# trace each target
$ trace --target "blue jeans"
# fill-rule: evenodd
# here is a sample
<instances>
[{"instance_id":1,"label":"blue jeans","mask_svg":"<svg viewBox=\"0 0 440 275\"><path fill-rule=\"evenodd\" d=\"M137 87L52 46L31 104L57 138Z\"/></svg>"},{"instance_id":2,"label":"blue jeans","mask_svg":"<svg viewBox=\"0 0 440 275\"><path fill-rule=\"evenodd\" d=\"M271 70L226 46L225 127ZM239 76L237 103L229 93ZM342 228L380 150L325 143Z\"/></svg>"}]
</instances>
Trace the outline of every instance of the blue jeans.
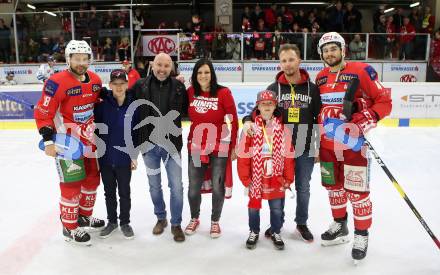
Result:
<instances>
[{"instance_id":1,"label":"blue jeans","mask_svg":"<svg viewBox=\"0 0 440 275\"><path fill-rule=\"evenodd\" d=\"M310 193L310 185L311 175L313 171L314 165L314 157L309 157L309 153L305 151L305 153L295 159L295 186L297 203L296 206L296 213L295 222L300 225L306 225L308 218L308 213Z\"/></svg>"},{"instance_id":2,"label":"blue jeans","mask_svg":"<svg viewBox=\"0 0 440 275\"><path fill-rule=\"evenodd\" d=\"M284 199L274 199L268 201L270 209L270 214L271 232L279 234L282 226L283 220L283 213ZM249 220L249 227L251 231L258 234L260 231L260 209L248 208Z\"/></svg>"},{"instance_id":3,"label":"blue jeans","mask_svg":"<svg viewBox=\"0 0 440 275\"><path fill-rule=\"evenodd\" d=\"M154 213L158 219L166 219L167 214L166 211L166 206L163 197L160 168L161 160L164 162L168 180L168 186L170 190L171 225L180 225L182 220L183 198L182 170L181 163L181 156L179 155L175 156L175 160L165 149L157 145L154 145L149 147L147 151L143 156L144 162L146 167L149 184L149 190L154 206Z\"/></svg>"}]
</instances>

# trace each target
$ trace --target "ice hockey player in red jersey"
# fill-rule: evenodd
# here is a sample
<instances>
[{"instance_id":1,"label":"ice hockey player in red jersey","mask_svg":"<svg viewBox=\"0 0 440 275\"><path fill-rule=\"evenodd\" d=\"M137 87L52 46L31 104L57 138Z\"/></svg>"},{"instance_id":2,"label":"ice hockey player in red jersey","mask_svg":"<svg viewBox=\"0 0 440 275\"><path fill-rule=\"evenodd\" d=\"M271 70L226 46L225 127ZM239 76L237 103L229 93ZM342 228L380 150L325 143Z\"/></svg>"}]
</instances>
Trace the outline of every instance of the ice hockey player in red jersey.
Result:
<instances>
[{"instance_id":1,"label":"ice hockey player in red jersey","mask_svg":"<svg viewBox=\"0 0 440 275\"><path fill-rule=\"evenodd\" d=\"M65 133L79 138L85 146L95 149L93 135L95 129L93 113L94 104L98 99L102 84L100 77L87 69L93 59L91 48L85 41L71 40L66 47L65 53L68 69L51 76L44 84L42 95L35 108L34 115L39 132L43 137L46 155L55 157L57 169L60 179L61 198L60 203L60 218L63 225L63 233L67 240L81 245L90 245L90 236L84 229L96 230L104 227L105 221L91 217L96 197L96 190L100 182L96 156L91 152L79 160L71 160L57 157L58 149L52 140L55 133Z\"/></svg>"},{"instance_id":2,"label":"ice hockey player in red jersey","mask_svg":"<svg viewBox=\"0 0 440 275\"><path fill-rule=\"evenodd\" d=\"M368 244L368 231L372 222L372 205L369 194L370 161L367 155L367 146L363 145L360 151L351 150L344 145L328 137L323 129L321 135L320 158L322 184L328 191L331 208L334 221L328 230L321 235L322 246L333 245L348 242L347 214L346 205L349 200L353 208L354 228L354 239L352 251L352 257L355 261L363 259L366 255ZM316 83L319 87L322 103L319 119L319 123L324 123L326 118L345 119L343 115L343 100L349 83L354 78L359 79L359 85L354 95L354 103L355 109L350 120L346 125L352 129L350 136L354 135L361 136L365 135L370 129L375 127L377 122L389 114L392 108L390 92L382 86L373 67L365 63L345 61L345 42L343 37L334 31L324 34L318 42L318 52L326 66L317 76Z\"/></svg>"}]
</instances>

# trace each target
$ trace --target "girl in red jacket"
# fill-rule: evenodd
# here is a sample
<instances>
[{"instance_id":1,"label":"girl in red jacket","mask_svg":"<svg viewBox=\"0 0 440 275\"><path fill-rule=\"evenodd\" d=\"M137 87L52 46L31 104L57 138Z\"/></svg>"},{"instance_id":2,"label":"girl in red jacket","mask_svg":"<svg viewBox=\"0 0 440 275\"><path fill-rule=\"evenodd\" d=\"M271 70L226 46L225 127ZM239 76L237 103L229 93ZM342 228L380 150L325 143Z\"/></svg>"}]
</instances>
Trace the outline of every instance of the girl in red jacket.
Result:
<instances>
[{"instance_id":1,"label":"girl in red jacket","mask_svg":"<svg viewBox=\"0 0 440 275\"><path fill-rule=\"evenodd\" d=\"M191 235L195 233L200 223L199 219L202 190L212 192L212 203L211 226L210 234L212 238L220 237L221 233L219 222L225 197L231 197L232 188L232 162L236 157L234 149L236 142L238 127L237 112L232 94L229 89L218 84L212 62L206 59L200 59L195 65L191 79L193 85L187 89L189 103L188 114L191 121L190 132L188 138L188 151L189 155L188 166L189 189L188 196L191 213L191 220L185 230L186 235ZM208 177L212 186L205 187Z\"/></svg>"},{"instance_id":2,"label":"girl in red jacket","mask_svg":"<svg viewBox=\"0 0 440 275\"><path fill-rule=\"evenodd\" d=\"M238 157L238 174L240 179L248 191L249 201L248 205L250 234L246 243L247 248L251 249L255 248L259 236L260 226L260 217L259 213L262 205L262 199L268 200L270 208L271 238L274 244L277 249L284 249L284 243L280 235L282 223L283 204L282 200L285 196L285 190L290 188L290 186L294 180L294 157L293 146L291 140L291 134L284 128L280 118L274 116L277 103L276 94L272 91L266 90L258 93L256 102L258 110L256 118L252 126L255 134L251 137L244 135L240 142Z\"/></svg>"}]
</instances>

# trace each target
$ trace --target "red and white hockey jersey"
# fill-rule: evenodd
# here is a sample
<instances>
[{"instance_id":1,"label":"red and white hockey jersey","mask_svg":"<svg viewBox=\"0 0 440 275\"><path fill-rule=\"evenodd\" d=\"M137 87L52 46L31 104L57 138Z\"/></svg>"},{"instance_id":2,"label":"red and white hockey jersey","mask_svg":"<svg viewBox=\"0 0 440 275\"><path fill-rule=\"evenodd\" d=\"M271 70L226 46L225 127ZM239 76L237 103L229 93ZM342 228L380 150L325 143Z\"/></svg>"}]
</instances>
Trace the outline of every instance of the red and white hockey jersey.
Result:
<instances>
[{"instance_id":1,"label":"red and white hockey jersey","mask_svg":"<svg viewBox=\"0 0 440 275\"><path fill-rule=\"evenodd\" d=\"M58 133L71 133L79 137L86 144L93 143L94 123L93 124L94 116L93 111L95 102L97 102L102 85L101 79L94 73L88 70L85 82L81 82L75 78L71 72L65 70L51 76L44 84L42 95L35 108L34 115L38 129L47 126L51 127Z\"/></svg>"}]
</instances>

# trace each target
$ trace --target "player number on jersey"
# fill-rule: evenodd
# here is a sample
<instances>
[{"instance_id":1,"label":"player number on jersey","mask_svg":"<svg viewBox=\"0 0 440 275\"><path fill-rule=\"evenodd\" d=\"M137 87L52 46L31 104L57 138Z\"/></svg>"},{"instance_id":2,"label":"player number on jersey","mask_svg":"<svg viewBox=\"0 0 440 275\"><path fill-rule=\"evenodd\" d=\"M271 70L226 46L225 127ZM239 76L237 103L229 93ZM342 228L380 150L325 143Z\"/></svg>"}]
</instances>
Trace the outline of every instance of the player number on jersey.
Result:
<instances>
[{"instance_id":1,"label":"player number on jersey","mask_svg":"<svg viewBox=\"0 0 440 275\"><path fill-rule=\"evenodd\" d=\"M51 99L50 97L46 96L44 98L43 106L47 107L48 106Z\"/></svg>"}]
</instances>

